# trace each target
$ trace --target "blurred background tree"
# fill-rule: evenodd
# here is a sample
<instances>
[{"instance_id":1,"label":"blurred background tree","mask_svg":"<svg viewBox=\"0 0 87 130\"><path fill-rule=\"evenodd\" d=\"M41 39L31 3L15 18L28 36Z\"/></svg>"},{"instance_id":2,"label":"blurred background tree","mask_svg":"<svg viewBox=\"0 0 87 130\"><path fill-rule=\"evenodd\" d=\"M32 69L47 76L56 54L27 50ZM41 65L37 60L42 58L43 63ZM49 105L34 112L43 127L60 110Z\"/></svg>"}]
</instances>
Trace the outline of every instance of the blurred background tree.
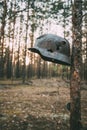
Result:
<instances>
[{"instance_id":1,"label":"blurred background tree","mask_svg":"<svg viewBox=\"0 0 87 130\"><path fill-rule=\"evenodd\" d=\"M59 76L63 78L70 79L70 68L65 66L59 65L54 64L50 62L46 62L42 60L39 56L28 51L28 48L33 46L34 43L36 38L41 35L45 33L52 33L64 37L69 41L71 46L72 46L72 16L72 1L68 0L48 0L50 1L42 0L44 1L36 0L31 1L27 0L13 0L15 1L9 0L1 0L0 3L0 12L2 12L0 15L0 78L8 78L14 80L14 79L18 79L20 78L23 82L24 83L27 79L35 77L38 78ZM86 1L84 0L82 4L83 9L82 34L82 70L81 75L83 80L87 82L87 77L86 73L87 69L87 37L87 30L86 32L87 24L86 16L87 12Z\"/></svg>"}]
</instances>

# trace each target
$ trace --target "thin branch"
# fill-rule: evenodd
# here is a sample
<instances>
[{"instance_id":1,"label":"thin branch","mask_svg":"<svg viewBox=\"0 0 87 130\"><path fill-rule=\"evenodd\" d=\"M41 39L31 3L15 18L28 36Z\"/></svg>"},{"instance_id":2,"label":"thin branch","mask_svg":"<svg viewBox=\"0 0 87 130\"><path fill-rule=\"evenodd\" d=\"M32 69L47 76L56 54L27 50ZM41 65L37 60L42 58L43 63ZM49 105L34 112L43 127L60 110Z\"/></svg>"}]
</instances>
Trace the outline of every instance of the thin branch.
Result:
<instances>
[{"instance_id":1,"label":"thin branch","mask_svg":"<svg viewBox=\"0 0 87 130\"><path fill-rule=\"evenodd\" d=\"M14 17L15 17L15 15L26 10L26 8L22 9L24 10L19 10L14 12L12 16L8 17L8 20Z\"/></svg>"}]
</instances>

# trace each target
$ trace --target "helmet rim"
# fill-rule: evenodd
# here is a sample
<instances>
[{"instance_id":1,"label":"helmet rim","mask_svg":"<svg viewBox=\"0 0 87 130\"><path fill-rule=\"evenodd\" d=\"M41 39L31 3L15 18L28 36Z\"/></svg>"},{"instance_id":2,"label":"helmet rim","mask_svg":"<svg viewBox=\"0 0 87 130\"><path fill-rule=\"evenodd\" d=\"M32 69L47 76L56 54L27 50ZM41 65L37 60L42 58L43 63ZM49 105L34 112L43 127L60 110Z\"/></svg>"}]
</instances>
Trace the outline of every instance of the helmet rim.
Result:
<instances>
[{"instance_id":1,"label":"helmet rim","mask_svg":"<svg viewBox=\"0 0 87 130\"><path fill-rule=\"evenodd\" d=\"M71 64L71 60L69 56L68 58L68 56L63 54L59 52L52 52L48 51L45 49L37 47L33 47L28 49L29 50L32 52L39 54L43 60L55 63L59 64L66 65L70 66Z\"/></svg>"}]
</instances>

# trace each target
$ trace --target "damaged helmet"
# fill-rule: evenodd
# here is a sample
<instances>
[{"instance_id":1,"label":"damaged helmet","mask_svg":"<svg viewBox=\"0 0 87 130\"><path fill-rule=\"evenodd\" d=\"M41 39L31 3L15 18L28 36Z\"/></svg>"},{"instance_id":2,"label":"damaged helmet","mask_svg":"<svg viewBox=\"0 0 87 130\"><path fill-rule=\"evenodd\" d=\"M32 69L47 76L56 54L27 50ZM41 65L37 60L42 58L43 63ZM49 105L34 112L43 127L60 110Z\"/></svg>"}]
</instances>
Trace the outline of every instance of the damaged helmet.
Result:
<instances>
[{"instance_id":1,"label":"damaged helmet","mask_svg":"<svg viewBox=\"0 0 87 130\"><path fill-rule=\"evenodd\" d=\"M70 46L69 42L65 39L59 36L52 34L46 34L42 35L36 39L36 41L34 47L28 49L31 51L39 54L42 58L43 59L47 61L49 61L60 64L65 65L71 65L70 54Z\"/></svg>"}]
</instances>

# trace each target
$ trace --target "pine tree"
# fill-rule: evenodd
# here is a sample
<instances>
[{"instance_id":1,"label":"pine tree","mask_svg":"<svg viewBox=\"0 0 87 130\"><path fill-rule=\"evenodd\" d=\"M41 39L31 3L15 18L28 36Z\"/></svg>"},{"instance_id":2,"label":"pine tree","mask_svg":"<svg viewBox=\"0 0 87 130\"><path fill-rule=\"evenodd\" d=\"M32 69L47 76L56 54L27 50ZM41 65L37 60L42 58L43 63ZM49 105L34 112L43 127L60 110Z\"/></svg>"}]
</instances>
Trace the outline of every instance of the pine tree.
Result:
<instances>
[{"instance_id":1,"label":"pine tree","mask_svg":"<svg viewBox=\"0 0 87 130\"><path fill-rule=\"evenodd\" d=\"M82 0L78 1L79 0L74 0L72 11L72 20L73 28L72 26L73 36L73 43L72 58L71 73L71 79L70 88L71 104L71 108L70 112L71 110L70 121L70 130L80 130L81 128L81 96L80 92L81 84L81 74L80 76L81 70L81 54L82 38Z\"/></svg>"},{"instance_id":2,"label":"pine tree","mask_svg":"<svg viewBox=\"0 0 87 130\"><path fill-rule=\"evenodd\" d=\"M5 42L4 44L5 32L6 21L7 11L7 1L5 0L3 1L2 2L1 0L0 5L3 11L2 10L0 16L1 14L0 18L1 16L1 21L0 34L0 77L4 77L4 48Z\"/></svg>"}]
</instances>

